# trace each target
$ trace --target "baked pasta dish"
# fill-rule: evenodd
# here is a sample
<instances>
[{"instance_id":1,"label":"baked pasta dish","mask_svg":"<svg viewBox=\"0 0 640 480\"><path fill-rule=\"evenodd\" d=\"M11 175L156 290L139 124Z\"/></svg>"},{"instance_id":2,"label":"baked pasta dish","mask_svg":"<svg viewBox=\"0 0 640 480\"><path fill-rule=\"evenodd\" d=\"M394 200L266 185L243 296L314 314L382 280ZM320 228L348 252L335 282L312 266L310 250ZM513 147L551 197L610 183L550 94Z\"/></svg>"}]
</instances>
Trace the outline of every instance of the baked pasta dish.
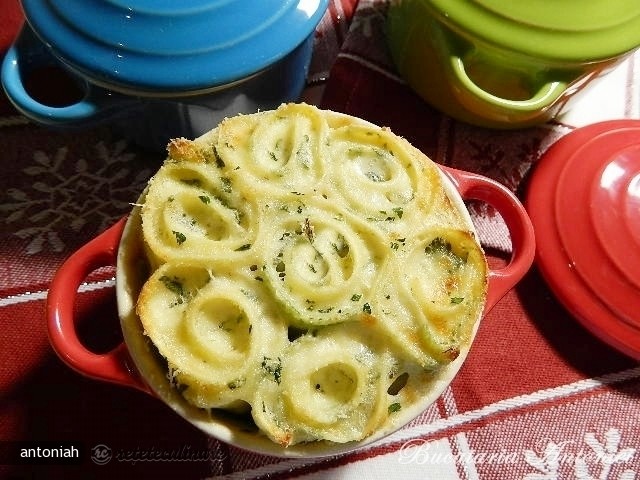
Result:
<instances>
[{"instance_id":1,"label":"baked pasta dish","mask_svg":"<svg viewBox=\"0 0 640 480\"><path fill-rule=\"evenodd\" d=\"M484 306L487 283L487 264L465 209L453 200L438 166L403 139L387 130L354 118L302 104L285 104L276 110L227 118L215 129L196 140L174 139L168 146L168 157L151 181L141 201L142 234L149 271L138 297L136 311L146 335L163 360L171 385L192 407L247 418L260 434L283 446L319 441L343 443L362 440L393 424L394 419L420 402L437 373L467 349Z\"/></svg>"}]
</instances>

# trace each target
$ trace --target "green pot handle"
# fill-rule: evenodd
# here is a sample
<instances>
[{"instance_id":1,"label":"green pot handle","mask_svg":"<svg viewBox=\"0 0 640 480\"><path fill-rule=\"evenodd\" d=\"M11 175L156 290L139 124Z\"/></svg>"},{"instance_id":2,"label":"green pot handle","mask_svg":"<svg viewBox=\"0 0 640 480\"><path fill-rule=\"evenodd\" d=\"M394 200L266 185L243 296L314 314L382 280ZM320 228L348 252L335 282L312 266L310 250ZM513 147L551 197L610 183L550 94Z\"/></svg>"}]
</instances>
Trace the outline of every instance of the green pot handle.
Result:
<instances>
[{"instance_id":1,"label":"green pot handle","mask_svg":"<svg viewBox=\"0 0 640 480\"><path fill-rule=\"evenodd\" d=\"M543 84L530 98L521 100L506 99L488 92L479 86L471 79L466 70L464 60L459 56L451 54L449 64L453 76L466 91L466 92L458 91L459 100L464 104L467 109L483 116L491 115L495 120L502 120L510 118L521 119L547 109L553 105L556 101L567 89L567 83L563 81L549 81ZM466 95L467 91L470 95Z\"/></svg>"}]
</instances>

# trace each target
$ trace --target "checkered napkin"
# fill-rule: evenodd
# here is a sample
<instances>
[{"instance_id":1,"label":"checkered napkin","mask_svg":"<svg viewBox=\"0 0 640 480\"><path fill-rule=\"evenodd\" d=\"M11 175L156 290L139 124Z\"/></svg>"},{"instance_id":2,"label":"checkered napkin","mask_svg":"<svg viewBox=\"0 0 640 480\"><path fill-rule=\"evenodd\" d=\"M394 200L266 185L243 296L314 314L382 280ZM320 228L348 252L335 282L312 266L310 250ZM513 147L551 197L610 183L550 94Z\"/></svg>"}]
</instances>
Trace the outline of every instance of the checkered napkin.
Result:
<instances>
[{"instance_id":1,"label":"checkered napkin","mask_svg":"<svg viewBox=\"0 0 640 480\"><path fill-rule=\"evenodd\" d=\"M0 465L0 478L156 478L283 479L287 478L394 479L640 479L640 367L587 333L556 301L534 269L486 315L464 367L442 396L407 427L367 448L342 456L311 460L274 458L242 451L211 438L190 426L156 399L133 390L86 379L63 364L49 346L43 311L50 281L64 259L127 212L159 163L157 156L141 150L104 128L55 132L27 122L0 95L0 443L24 441L76 442L83 447L84 463L78 467L18 465ZM520 131L492 131L461 124L430 108L409 89L390 64L384 41L385 1L333 0L316 34L316 47L308 79L320 106L364 118L405 137L439 163L490 176L520 194L525 177L551 143L578 126L603 119L638 117L640 64L637 55L618 67L569 114L554 123ZM95 351L106 351L121 341L115 303L113 269L105 268L92 274L78 291L76 310L80 338ZM508 233L494 212L482 205L470 206L483 243L505 253L510 249ZM5 49L21 22L17 0L0 0L0 41ZM111 460L100 464L89 457L94 450Z\"/></svg>"}]
</instances>

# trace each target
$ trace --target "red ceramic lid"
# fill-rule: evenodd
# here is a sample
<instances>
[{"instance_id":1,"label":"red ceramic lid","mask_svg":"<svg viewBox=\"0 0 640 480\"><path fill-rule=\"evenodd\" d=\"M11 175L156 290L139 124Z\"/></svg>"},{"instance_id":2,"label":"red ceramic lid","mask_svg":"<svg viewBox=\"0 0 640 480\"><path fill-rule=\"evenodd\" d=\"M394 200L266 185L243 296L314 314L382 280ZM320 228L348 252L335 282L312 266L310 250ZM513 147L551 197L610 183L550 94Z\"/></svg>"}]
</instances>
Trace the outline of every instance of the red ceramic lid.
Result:
<instances>
[{"instance_id":1,"label":"red ceramic lid","mask_svg":"<svg viewBox=\"0 0 640 480\"><path fill-rule=\"evenodd\" d=\"M617 120L598 123L578 129L565 136L549 148L533 171L527 193L526 206L535 229L537 246L537 262L541 273L563 305L589 330L606 342L635 359L640 359L640 120Z\"/></svg>"}]
</instances>

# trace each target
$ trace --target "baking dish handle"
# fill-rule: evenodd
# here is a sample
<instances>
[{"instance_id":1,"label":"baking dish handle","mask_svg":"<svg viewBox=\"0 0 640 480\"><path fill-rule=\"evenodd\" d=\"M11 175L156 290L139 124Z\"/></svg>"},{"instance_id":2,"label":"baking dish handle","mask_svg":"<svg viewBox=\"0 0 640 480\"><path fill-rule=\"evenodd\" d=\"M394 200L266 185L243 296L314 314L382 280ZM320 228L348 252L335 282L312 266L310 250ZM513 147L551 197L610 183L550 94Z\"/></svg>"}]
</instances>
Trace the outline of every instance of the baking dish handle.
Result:
<instances>
[{"instance_id":1,"label":"baking dish handle","mask_svg":"<svg viewBox=\"0 0 640 480\"><path fill-rule=\"evenodd\" d=\"M512 248L510 260L506 265L500 268L489 270L489 281L485 312L489 310L512 288L521 280L528 271L533 263L535 255L535 237L532 223L524 207L517 197L506 187L500 183L485 176L448 167L441 166L444 172L451 178L463 199L483 201L492 206L499 212L508 228L511 239Z\"/></svg>"},{"instance_id":2,"label":"baking dish handle","mask_svg":"<svg viewBox=\"0 0 640 480\"><path fill-rule=\"evenodd\" d=\"M46 309L46 316L49 339L54 350L63 362L83 375L100 380L136 388L148 393L152 392L139 375L129 355L124 342L107 353L96 353L89 350L83 345L78 336L74 315L74 307L79 287L91 272L101 267L115 265L119 243L126 219L122 219L107 230L86 244L70 256L59 269L53 279L47 296Z\"/></svg>"}]
</instances>

